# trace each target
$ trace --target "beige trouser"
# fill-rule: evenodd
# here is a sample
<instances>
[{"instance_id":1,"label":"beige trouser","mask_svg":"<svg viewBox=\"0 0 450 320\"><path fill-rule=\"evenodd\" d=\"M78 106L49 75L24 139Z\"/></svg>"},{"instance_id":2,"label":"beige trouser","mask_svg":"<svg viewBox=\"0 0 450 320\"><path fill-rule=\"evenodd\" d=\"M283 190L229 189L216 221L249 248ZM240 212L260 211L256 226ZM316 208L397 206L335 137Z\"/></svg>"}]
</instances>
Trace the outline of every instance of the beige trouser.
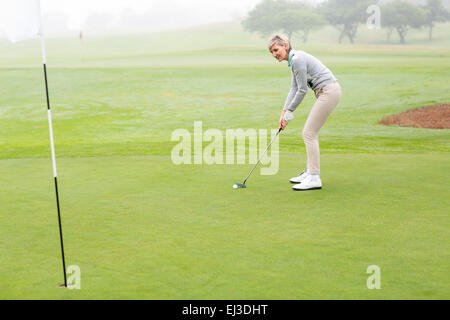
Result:
<instances>
[{"instance_id":1,"label":"beige trouser","mask_svg":"<svg viewBox=\"0 0 450 320\"><path fill-rule=\"evenodd\" d=\"M337 105L341 97L341 88L338 82L335 82L315 91L317 99L310 113L303 130L303 139L306 147L307 155L307 169L310 174L320 174L320 153L318 137L319 131L325 123L331 113Z\"/></svg>"}]
</instances>

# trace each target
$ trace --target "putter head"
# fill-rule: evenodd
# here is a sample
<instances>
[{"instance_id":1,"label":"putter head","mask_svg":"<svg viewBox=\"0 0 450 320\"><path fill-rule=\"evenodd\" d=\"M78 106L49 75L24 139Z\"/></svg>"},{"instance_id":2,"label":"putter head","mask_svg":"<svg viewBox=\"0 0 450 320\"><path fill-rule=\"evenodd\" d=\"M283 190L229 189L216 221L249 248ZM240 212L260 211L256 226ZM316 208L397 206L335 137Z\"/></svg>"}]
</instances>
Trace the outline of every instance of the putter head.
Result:
<instances>
[{"instance_id":1,"label":"putter head","mask_svg":"<svg viewBox=\"0 0 450 320\"><path fill-rule=\"evenodd\" d=\"M246 185L245 184L235 183L233 186L234 189L242 188L246 188Z\"/></svg>"}]
</instances>

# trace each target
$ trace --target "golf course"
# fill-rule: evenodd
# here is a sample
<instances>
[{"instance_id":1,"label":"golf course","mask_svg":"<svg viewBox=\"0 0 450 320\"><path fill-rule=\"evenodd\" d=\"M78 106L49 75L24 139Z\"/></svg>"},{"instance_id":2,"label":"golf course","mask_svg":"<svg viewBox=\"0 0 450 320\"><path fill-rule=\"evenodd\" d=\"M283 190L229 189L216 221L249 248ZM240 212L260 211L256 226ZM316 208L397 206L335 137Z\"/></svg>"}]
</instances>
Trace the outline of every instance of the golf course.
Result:
<instances>
[{"instance_id":1,"label":"golf course","mask_svg":"<svg viewBox=\"0 0 450 320\"><path fill-rule=\"evenodd\" d=\"M12 44L0 38L0 299L416 299L448 299L450 294L449 268L450 260L450 130L378 125L383 117L416 108L450 102L450 24L437 24L432 42L427 40L427 30L411 30L404 45L386 42L385 31L361 28L354 44L337 44L338 33L331 26L312 33L307 44L294 37L293 48L311 53L329 67L340 82L344 96L320 133L322 190L294 193L288 180L306 169L306 154L301 132L316 97L310 90L286 130L279 135L279 169L275 175L261 175L259 167L250 178L245 189L232 189L234 183L243 181L255 163L235 164L174 164L170 155L178 143L171 138L174 131L182 128L194 135L194 122L202 121L203 130L254 129L278 129L278 122L291 82L291 73L286 63L278 63L266 49L266 39L243 31L239 21L156 33L109 35L71 34L46 39L48 84L52 114L66 266L78 266L81 271L81 289L60 289L63 278L40 43L38 39ZM379 266L381 289L368 289L368 266Z\"/></svg>"}]
</instances>

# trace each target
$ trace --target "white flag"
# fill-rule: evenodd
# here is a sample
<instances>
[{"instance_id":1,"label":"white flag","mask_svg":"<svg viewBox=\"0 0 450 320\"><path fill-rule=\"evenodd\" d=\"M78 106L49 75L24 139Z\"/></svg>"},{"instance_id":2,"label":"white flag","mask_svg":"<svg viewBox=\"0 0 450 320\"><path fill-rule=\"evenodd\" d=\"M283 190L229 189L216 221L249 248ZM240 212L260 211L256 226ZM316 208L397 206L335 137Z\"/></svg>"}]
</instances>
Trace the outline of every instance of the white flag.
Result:
<instances>
[{"instance_id":1,"label":"white flag","mask_svg":"<svg viewBox=\"0 0 450 320\"><path fill-rule=\"evenodd\" d=\"M32 38L42 34L40 7L40 0L0 0L0 27L10 41L16 42Z\"/></svg>"}]
</instances>

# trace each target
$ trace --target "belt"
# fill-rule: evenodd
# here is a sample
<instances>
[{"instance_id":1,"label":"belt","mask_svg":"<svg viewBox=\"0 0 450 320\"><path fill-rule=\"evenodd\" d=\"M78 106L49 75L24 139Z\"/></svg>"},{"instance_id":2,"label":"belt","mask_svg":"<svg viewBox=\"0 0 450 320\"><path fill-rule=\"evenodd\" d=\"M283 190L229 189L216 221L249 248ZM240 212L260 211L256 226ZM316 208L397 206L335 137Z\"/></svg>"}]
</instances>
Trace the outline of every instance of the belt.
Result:
<instances>
[{"instance_id":1,"label":"belt","mask_svg":"<svg viewBox=\"0 0 450 320\"><path fill-rule=\"evenodd\" d=\"M338 82L339 81L335 81L333 82L328 84L318 89L317 89L314 91L317 98L323 91L323 90L326 86L334 84Z\"/></svg>"}]
</instances>

